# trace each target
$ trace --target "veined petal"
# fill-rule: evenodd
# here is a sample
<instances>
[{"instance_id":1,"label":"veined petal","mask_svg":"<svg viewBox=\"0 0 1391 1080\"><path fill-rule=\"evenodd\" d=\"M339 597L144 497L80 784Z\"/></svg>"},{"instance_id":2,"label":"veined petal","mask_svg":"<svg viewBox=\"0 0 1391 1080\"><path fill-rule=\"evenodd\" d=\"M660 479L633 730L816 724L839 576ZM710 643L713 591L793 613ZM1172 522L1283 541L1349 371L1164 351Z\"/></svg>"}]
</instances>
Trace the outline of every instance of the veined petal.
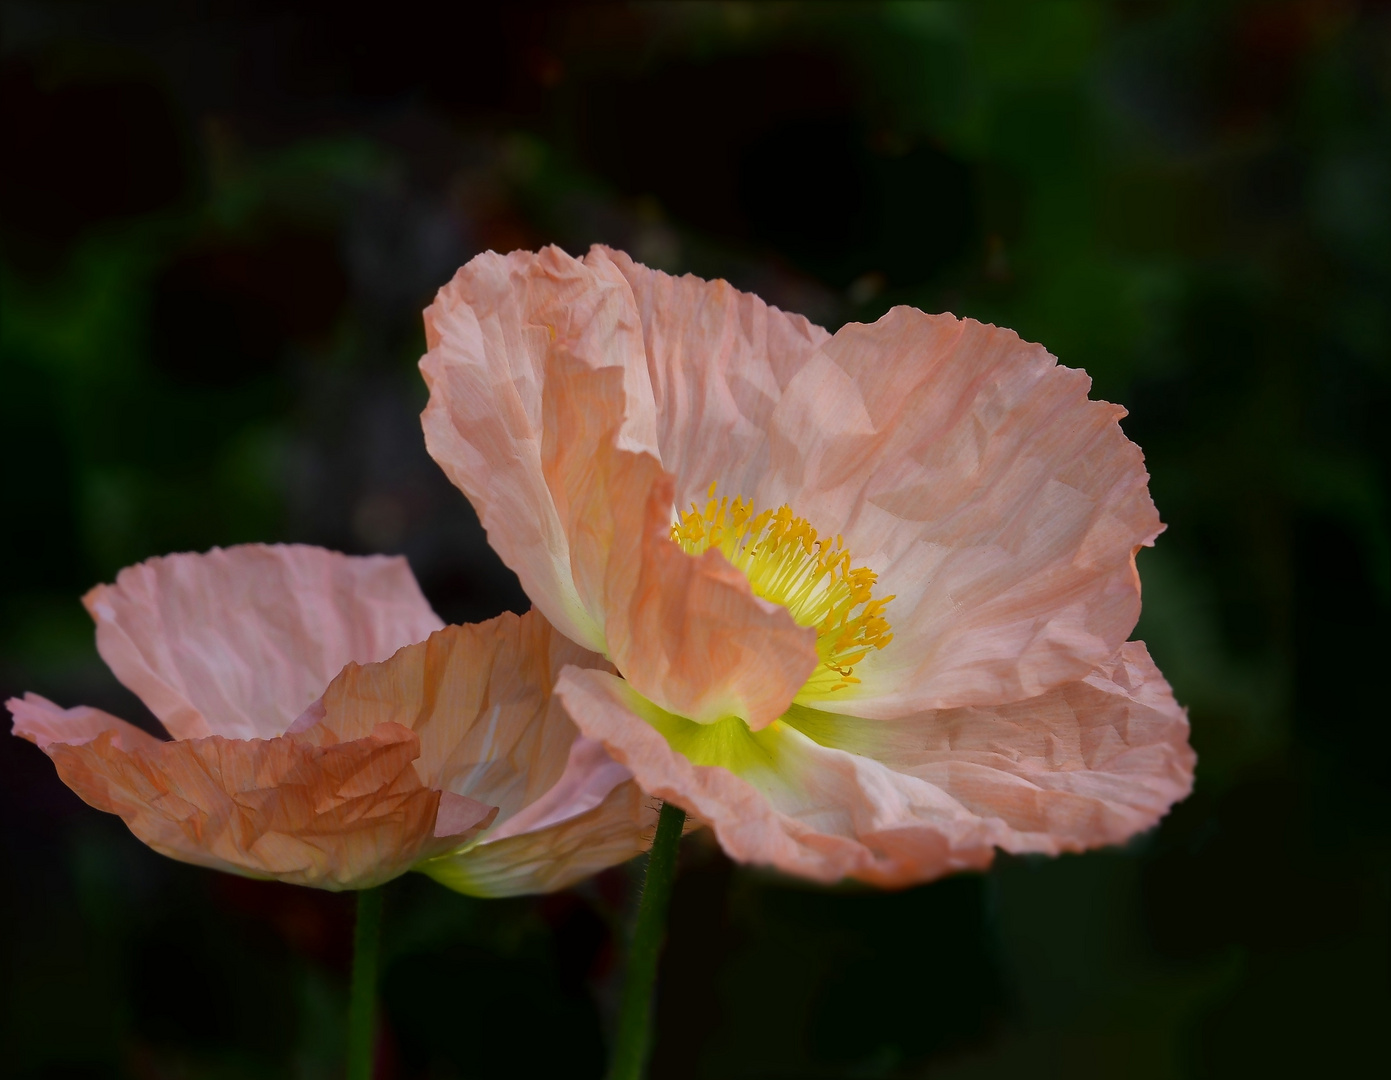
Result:
<instances>
[{"instance_id":1,"label":"veined petal","mask_svg":"<svg viewBox=\"0 0 1391 1080\"><path fill-rule=\"evenodd\" d=\"M582 732L603 742L614 757L629 768L644 791L677 804L713 828L723 848L734 858L829 883L850 877L881 885L901 885L988 864L991 854L989 831L980 821L948 797L911 778L898 776L873 761L821 746L780 722L755 733L733 721L701 726L659 710L620 679L598 672L569 668L562 672L555 691ZM669 739L685 747L687 754L676 750Z\"/></svg>"},{"instance_id":2,"label":"veined petal","mask_svg":"<svg viewBox=\"0 0 1391 1080\"><path fill-rule=\"evenodd\" d=\"M1191 791L1196 757L1188 742L1188 719L1141 642L1127 642L1110 662L1087 676L1026 701L991 708L965 707L881 721L796 709L787 719L820 744L876 760L894 771L926 781L981 817L1003 826L994 842L1010 851L1059 853L1120 842L1150 827Z\"/></svg>"},{"instance_id":3,"label":"veined petal","mask_svg":"<svg viewBox=\"0 0 1391 1080\"><path fill-rule=\"evenodd\" d=\"M124 750L133 750L159 745L162 740L104 711L85 706L64 709L38 694L26 693L23 699L12 698L5 703L12 716L12 733L30 741L46 752L52 743L83 745L109 731L114 746Z\"/></svg>"},{"instance_id":4,"label":"veined petal","mask_svg":"<svg viewBox=\"0 0 1391 1080\"><path fill-rule=\"evenodd\" d=\"M660 275L609 249L594 248L582 263L553 252L475 259L430 309L432 351L422 364L433 393L425 421L432 452L478 505L488 504L485 478L516 504L497 516L503 558L522 571L531 556L514 553L513 533L544 531L555 582L539 571L522 580L564 630L595 649L605 649L609 604L599 583L611 538L593 508L614 495L598 448L648 449L673 480L675 505L700 502L711 481L767 510L785 504L826 536L842 535L856 562L879 573L879 591L896 597L886 612L895 641L854 668L860 683L808 704L876 717L961 704L994 704L1034 696L1103 664L1134 627L1140 604L1134 554L1160 531L1140 453L1117 427L1122 409L1086 399L1090 380L1005 329L899 307L873 325L849 324L833 336L723 283ZM526 430L495 438L489 433L506 424ZM564 333L522 331L565 324Z\"/></svg>"},{"instance_id":5,"label":"veined petal","mask_svg":"<svg viewBox=\"0 0 1391 1080\"><path fill-rule=\"evenodd\" d=\"M800 315L786 313L722 280L707 281L689 274L677 278L638 264L623 252L595 246L588 259L610 261L630 284L640 319L650 384L656 408L657 439L662 466L676 478L676 506L684 508L693 501L703 502L710 482L718 482L725 492L753 494L770 463L769 425L773 410L789 382L831 335Z\"/></svg>"},{"instance_id":6,"label":"veined petal","mask_svg":"<svg viewBox=\"0 0 1391 1080\"><path fill-rule=\"evenodd\" d=\"M816 665L815 632L798 626L785 609L755 597L747 579L718 552L690 559L669 539L673 513L673 481L651 452L627 450L603 433L614 430L617 376L613 369L592 369L562 351L548 360L547 443L557 444L545 473L557 500L565 508L574 583L602 628L606 654L645 696L682 715L705 721L735 714L760 727L781 714ZM611 422L595 422L607 410Z\"/></svg>"},{"instance_id":7,"label":"veined petal","mask_svg":"<svg viewBox=\"0 0 1391 1080\"><path fill-rule=\"evenodd\" d=\"M873 325L844 326L791 380L770 417L771 466L752 496L759 507L787 503L827 534L842 533L856 560L878 572L880 589L896 596L886 613L895 633L894 644L855 669L863 683L815 706L877 717L962 704L995 704L1027 698L1086 674L1110 658L1135 626L1141 600L1133 556L1162 530L1148 490L1142 455L1117 426L1122 408L1086 398L1091 380L1082 372L1060 367L1042 347L1021 341L1013 332L967 320L897 307Z\"/></svg>"},{"instance_id":8,"label":"veined petal","mask_svg":"<svg viewBox=\"0 0 1391 1080\"><path fill-rule=\"evenodd\" d=\"M679 715L704 722L737 715L758 729L773 721L786 708L818 663L814 629L798 626L784 607L756 598L746 577L715 550L693 559L670 540L673 481L645 456L623 455L628 459L614 472L629 477L626 487L639 491L637 476L648 485L642 520L616 531L606 588L610 656L640 695Z\"/></svg>"},{"instance_id":9,"label":"veined petal","mask_svg":"<svg viewBox=\"0 0 1391 1080\"><path fill-rule=\"evenodd\" d=\"M499 807L499 826L553 790L566 774L577 731L562 711L551 706L551 690L557 673L566 665L605 666L603 660L560 635L535 611L519 616L508 613L483 623L448 627L376 664L347 666L324 692L317 723L305 728L303 736L326 745L359 738L383 724L396 724L416 733L422 749L414 764L423 784ZM580 801L570 814L585 812L599 801L578 784L575 795ZM605 776L602 759L587 762L595 773ZM610 787L626 778L610 777Z\"/></svg>"},{"instance_id":10,"label":"veined petal","mask_svg":"<svg viewBox=\"0 0 1391 1080\"><path fill-rule=\"evenodd\" d=\"M625 861L648 849L657 822L652 803L622 766L610 765L622 770L624 780L610 788L599 803L581 814L537 822L532 828L505 834L505 826L482 842L424 862L415 868L450 888L469 895L495 897L554 891L567 887L596 872Z\"/></svg>"},{"instance_id":11,"label":"veined petal","mask_svg":"<svg viewBox=\"0 0 1391 1080\"><path fill-rule=\"evenodd\" d=\"M734 858L829 882L848 876L883 886L902 886L989 863L993 849L1058 853L1120 842L1152 825L1191 788L1193 762L1184 716L1140 644L1127 645L1108 667L1032 701L995 709L960 709L882 722L799 708L761 732L737 724L699 725L661 711L611 675L571 668L562 672L555 691L582 732L601 741L653 795L672 800L712 826L723 848Z\"/></svg>"},{"instance_id":12,"label":"veined petal","mask_svg":"<svg viewBox=\"0 0 1391 1080\"><path fill-rule=\"evenodd\" d=\"M83 599L96 624L98 651L120 680L144 701L176 739L198 738L214 734L237 739L266 738L282 734L347 663L382 660L404 645L422 639L443 625L424 598L404 558L379 556L351 557L316 547L254 544L196 554L175 554L122 569L114 585L96 586Z\"/></svg>"},{"instance_id":13,"label":"veined petal","mask_svg":"<svg viewBox=\"0 0 1391 1080\"><path fill-rule=\"evenodd\" d=\"M582 264L551 249L536 257L476 258L442 294L430 314L432 350L421 363L432 391L424 422L431 451L479 507L503 556L522 576L539 608L576 639L605 652L646 695L675 711L703 720L736 713L761 726L780 714L815 665L814 634L796 626L786 611L754 597L747 581L719 555L689 560L670 540L674 491L652 448L654 413L636 310L626 282L601 250ZM540 519L491 511L484 475L514 494L524 492L553 517L562 544L534 566L510 544ZM516 393L504 392L489 403L479 380L510 369ZM535 415L535 428L496 432L500 420ZM529 337L519 329L541 323L562 329ZM474 416L497 408L501 419Z\"/></svg>"},{"instance_id":14,"label":"veined petal","mask_svg":"<svg viewBox=\"0 0 1391 1080\"><path fill-rule=\"evenodd\" d=\"M164 742L96 709L62 709L35 695L9 702L15 733L38 743L56 764L61 778L92 806L120 815L140 840L172 858L238 873L333 889L373 886L441 855L449 857L429 872L481 896L559 888L646 848L655 820L628 772L597 743L583 738L550 694L557 671L577 665L609 665L556 632L537 612L446 628L376 664L348 664L282 738L235 740L219 736Z\"/></svg>"},{"instance_id":15,"label":"veined petal","mask_svg":"<svg viewBox=\"0 0 1391 1080\"><path fill-rule=\"evenodd\" d=\"M496 843L514 836L545 830L586 813L603 804L614 790L631 779L631 774L608 755L602 744L582 736L571 743L564 771L551 787L489 834L489 843ZM549 709L563 715L561 707L552 699Z\"/></svg>"},{"instance_id":16,"label":"veined petal","mask_svg":"<svg viewBox=\"0 0 1391 1080\"><path fill-rule=\"evenodd\" d=\"M593 447L610 442L630 450L656 450L655 414L636 311L628 284L608 260L574 260L555 247L537 253L515 252L505 257L490 253L472 259L440 293L425 314L428 352L419 365L432 395L421 419L429 452L474 505L496 551L515 572L534 603L563 634L599 652L604 649L602 604L594 589L602 578L603 556L576 539L584 524L573 503L591 481Z\"/></svg>"},{"instance_id":17,"label":"veined petal","mask_svg":"<svg viewBox=\"0 0 1391 1080\"><path fill-rule=\"evenodd\" d=\"M401 726L386 723L363 738L322 747L294 735L265 740L234 740L218 736L169 742L132 736L133 727L116 723L92 737L90 730L73 731L83 743L50 742L44 747L64 782L92 807L119 815L140 840L168 857L233 873L331 889L368 887L399 875L420 859L468 842L493 816L491 809L480 819L460 820L455 835L434 836L441 794L422 785L411 764L419 751L419 738ZM73 723L72 714L32 695L22 703L10 703L21 735L43 723L53 732Z\"/></svg>"},{"instance_id":18,"label":"veined petal","mask_svg":"<svg viewBox=\"0 0 1391 1080\"><path fill-rule=\"evenodd\" d=\"M599 743L583 738L551 693L558 671L574 666L612 670L605 661L562 636L535 610L520 616L506 614L482 624L451 626L375 665L348 665L324 694L317 720L302 736L329 745L387 725L410 729L421 739L421 752L414 764L424 785L444 791L444 800L461 798L499 808L487 831L417 867L453 889L476 895L505 895L558 889L647 849L655 820L626 768L614 761Z\"/></svg>"}]
</instances>

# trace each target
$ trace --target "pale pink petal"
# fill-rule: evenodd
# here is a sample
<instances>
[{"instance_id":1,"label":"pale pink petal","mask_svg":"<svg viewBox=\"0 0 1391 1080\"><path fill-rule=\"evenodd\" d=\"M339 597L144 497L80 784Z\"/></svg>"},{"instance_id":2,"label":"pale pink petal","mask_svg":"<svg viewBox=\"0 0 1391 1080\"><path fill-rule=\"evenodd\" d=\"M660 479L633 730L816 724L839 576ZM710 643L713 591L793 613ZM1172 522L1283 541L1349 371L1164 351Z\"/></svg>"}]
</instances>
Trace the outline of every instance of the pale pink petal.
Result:
<instances>
[{"instance_id":1,"label":"pale pink petal","mask_svg":"<svg viewBox=\"0 0 1391 1080\"><path fill-rule=\"evenodd\" d=\"M656 406L657 438L662 466L677 477L676 506L685 507L692 501L704 502L710 482L718 482L723 493L753 495L770 462L769 424L774 408L789 382L830 335L800 315L786 313L722 280L708 281L689 275L674 277L638 264L623 252L597 247L590 251L589 261L610 260L630 284L641 320L649 379Z\"/></svg>"},{"instance_id":2,"label":"pale pink petal","mask_svg":"<svg viewBox=\"0 0 1391 1080\"><path fill-rule=\"evenodd\" d=\"M758 735L732 768L694 763L674 748L657 727L686 722L660 713L628 685L601 672L565 669L555 691L584 735L601 741L650 794L675 802L710 825L731 857L826 882L849 877L884 886L902 886L989 863L993 848L1057 853L1119 842L1153 825L1191 786L1193 755L1186 742L1188 724L1142 647L1128 645L1106 669L1036 700L993 710L965 709L882 722L799 709Z\"/></svg>"},{"instance_id":3,"label":"pale pink petal","mask_svg":"<svg viewBox=\"0 0 1391 1080\"><path fill-rule=\"evenodd\" d=\"M651 800L631 779L625 779L605 793L600 803L581 814L538 824L536 828L503 836L494 840L492 835L455 853L439 856L415 867L446 886L469 895L497 897L553 891L567 887L599 871L625 861L649 848L657 818ZM621 768L610 763L606 769Z\"/></svg>"},{"instance_id":4,"label":"pale pink petal","mask_svg":"<svg viewBox=\"0 0 1391 1080\"><path fill-rule=\"evenodd\" d=\"M380 661L405 644L422 639L443 625L424 599L404 559L380 556L351 557L314 547L253 545L152 559L121 571L115 584L95 587L83 600L97 625L97 648L116 676L145 702L175 738L195 738L213 734L242 739L265 738L283 733L346 663Z\"/></svg>"},{"instance_id":5,"label":"pale pink petal","mask_svg":"<svg viewBox=\"0 0 1391 1080\"><path fill-rule=\"evenodd\" d=\"M432 835L437 838L451 838L466 837L488 826L496 819L499 808L449 791L442 791Z\"/></svg>"},{"instance_id":6,"label":"pale pink petal","mask_svg":"<svg viewBox=\"0 0 1391 1080\"><path fill-rule=\"evenodd\" d=\"M419 736L422 751L414 763L423 784L498 807L500 826L567 782L577 802L567 810L556 806L557 813L575 815L598 804L586 784L567 772L577 731L562 710L552 706L551 691L557 673L566 665L605 666L603 660L562 636L535 610L519 616L508 613L483 623L449 627L377 664L347 666L328 687L319 706L323 718L303 731L304 737L326 744L360 738L384 724L398 724ZM609 776L603 760L585 759L602 776ZM600 798L625 776L610 777L609 787L598 793Z\"/></svg>"},{"instance_id":7,"label":"pale pink petal","mask_svg":"<svg viewBox=\"0 0 1391 1080\"><path fill-rule=\"evenodd\" d=\"M111 729L77 746L52 741L46 749L63 781L94 808L120 815L137 838L168 857L233 873L331 889L371 887L406 871L417 861L464 844L491 822L495 810L466 821L458 814L459 834L435 836L440 794L423 786L411 765L419 750L419 738L405 728L387 723L361 739L321 747L294 735L267 740L234 740L216 736L122 749Z\"/></svg>"},{"instance_id":8,"label":"pale pink petal","mask_svg":"<svg viewBox=\"0 0 1391 1080\"><path fill-rule=\"evenodd\" d=\"M1120 842L1152 826L1192 789L1195 755L1188 742L1188 718L1140 642L1128 642L1110 662L1081 681L1057 687L1031 700L990 708L959 708L886 720L867 720L802 710L788 719L819 743L875 759L896 771L928 782L977 814L1004 827L994 842L1010 851L1059 853Z\"/></svg>"},{"instance_id":9,"label":"pale pink petal","mask_svg":"<svg viewBox=\"0 0 1391 1080\"><path fill-rule=\"evenodd\" d=\"M113 745L125 751L158 746L162 741L125 721L99 710L85 706L63 709L42 696L27 692L23 699L11 698L5 703L13 718L12 733L33 742L45 752L53 742L82 746L106 732L111 732Z\"/></svg>"},{"instance_id":10,"label":"pale pink petal","mask_svg":"<svg viewBox=\"0 0 1391 1080\"><path fill-rule=\"evenodd\" d=\"M872 761L822 747L782 724L759 734L774 744L780 768L794 764L795 776L764 769L738 775L724 767L692 764L646 721L654 708L623 681L598 671L563 670L555 692L585 735L603 741L612 756L631 770L639 785L651 795L674 802L713 829L723 849L735 860L774 867L792 874L828 883L851 877L880 884L900 884L987 864L992 854L988 839L970 813L917 780L897 777ZM941 830L903 828L905 799L896 786L922 788L922 803L934 803ZM954 824L962 842L955 850L942 833ZM820 758L816 768L790 759Z\"/></svg>"},{"instance_id":11,"label":"pale pink petal","mask_svg":"<svg viewBox=\"0 0 1391 1080\"><path fill-rule=\"evenodd\" d=\"M592 422L594 417L615 416L617 379L612 369L594 370L565 355L555 354L548 374L547 435L567 450L551 455L546 477L567 515L574 580L580 595L602 628L607 655L644 696L679 714L703 721L735 713L762 727L782 712L817 664L814 631L798 627L784 608L755 598L746 578L716 551L691 559L669 538L673 514L673 482L651 453L627 451Z\"/></svg>"},{"instance_id":12,"label":"pale pink petal","mask_svg":"<svg viewBox=\"0 0 1391 1080\"><path fill-rule=\"evenodd\" d=\"M9 702L17 733L41 743L66 783L91 805L120 815L140 839L164 854L200 865L332 889L372 885L438 856L449 856L430 873L481 895L556 889L643 850L651 837L652 813L626 771L598 743L582 738L550 692L557 673L576 664L608 665L553 630L537 612L476 625L448 627L376 664L347 664L316 703L304 710L293 734L270 740L201 739L163 742L95 709L64 710L36 696Z\"/></svg>"},{"instance_id":13,"label":"pale pink petal","mask_svg":"<svg viewBox=\"0 0 1391 1080\"><path fill-rule=\"evenodd\" d=\"M553 786L489 834L488 842L493 843L524 833L540 831L589 811L601 805L615 788L631 779L631 774L609 756L601 743L580 736L571 743L565 769Z\"/></svg>"},{"instance_id":14,"label":"pale pink petal","mask_svg":"<svg viewBox=\"0 0 1391 1080\"><path fill-rule=\"evenodd\" d=\"M610 655L618 668L640 694L669 711L702 722L733 715L745 718L753 728L762 728L782 713L818 664L814 629L797 626L785 608L755 597L746 577L716 550L691 558L670 540L672 479L652 468L642 523L616 530L607 582L607 630Z\"/></svg>"},{"instance_id":15,"label":"pale pink petal","mask_svg":"<svg viewBox=\"0 0 1391 1080\"><path fill-rule=\"evenodd\" d=\"M1149 496L1141 452L1119 430L1120 407L1087 399L1090 379L1082 372L1060 367L1042 347L1021 341L1012 331L897 307L873 325L851 324L841 329L791 380L770 418L771 466L752 495L760 507L788 503L825 534L842 533L856 560L880 573L879 594L897 596L886 611L896 638L855 669L864 684L816 706L880 717L959 704L995 704L1035 696L1052 686L1079 679L1111 657L1136 624L1140 600L1133 555L1162 529Z\"/></svg>"},{"instance_id":16,"label":"pale pink petal","mask_svg":"<svg viewBox=\"0 0 1391 1080\"><path fill-rule=\"evenodd\" d=\"M453 799L500 808L495 827L473 840L416 867L454 889L476 895L508 895L558 889L645 850L652 834L653 816L627 770L612 760L599 743L582 738L551 692L557 673L574 665L611 670L602 659L561 636L536 610L521 616L507 614L481 624L448 627L380 664L347 667L330 685L303 736L327 745L385 726L412 729L421 739L421 753L415 764L424 783L444 789L440 818L454 812Z\"/></svg>"},{"instance_id":17,"label":"pale pink petal","mask_svg":"<svg viewBox=\"0 0 1391 1080\"><path fill-rule=\"evenodd\" d=\"M432 452L476 503L503 555L524 577L529 561L509 557L512 532L538 524L493 501L478 484L485 474L505 493L530 492L552 511L564 548L548 548L565 566L546 557L541 569L563 577L588 626L563 603L546 605L556 594L548 585L532 596L543 613L570 612L559 626L600 647L647 696L682 714L705 720L737 712L759 726L778 716L815 666L814 633L796 626L786 611L754 598L746 580L718 553L693 561L669 540L674 490L653 453L640 449L646 434L629 436L636 415L647 429L654 420L640 332L628 284L601 250L583 264L550 250L538 256L479 257L458 275L427 314L433 350L421 363L433 393L423 421ZM490 404L477 398L502 372L522 387L514 407L507 392ZM540 429L524 438L525 424L506 431L477 413L495 407L502 418L535 416ZM523 329L534 324L560 325L560 331L528 335Z\"/></svg>"},{"instance_id":18,"label":"pale pink petal","mask_svg":"<svg viewBox=\"0 0 1391 1080\"><path fill-rule=\"evenodd\" d=\"M855 668L862 685L806 704L878 717L957 704L999 704L1078 679L1111 655L1134 626L1140 598L1133 554L1159 531L1140 452L1119 432L1119 408L1086 399L1089 380L1008 331L901 307L871 326L848 325L833 337L726 285L650 272L618 252L595 247L582 262L555 251L481 257L466 267L426 314L431 352L421 363L433 393L424 421L431 451L479 507L496 545L561 630L619 661L625 629L607 624L625 598L614 593L607 553L626 541L644 485L620 483L614 472L622 451L651 452L646 468L672 474L674 502L700 497L711 481L768 509L787 503L824 535L843 534L857 561L878 570L896 640ZM705 711L729 706L718 694L679 693L642 689L667 707ZM629 679L654 679L645 665L619 662ZM680 603L653 606L666 620Z\"/></svg>"},{"instance_id":19,"label":"pale pink petal","mask_svg":"<svg viewBox=\"0 0 1391 1080\"><path fill-rule=\"evenodd\" d=\"M650 841L653 817L627 770L612 760L599 743L582 738L550 692L558 672L575 664L611 670L601 659L558 634L537 611L518 616L507 614L483 624L450 627L378 664L346 667L325 693L315 721L302 736L329 745L385 726L412 729L423 747L415 764L425 784L444 789L440 818L453 812L452 798L500 808L495 827L474 841L417 867L454 889L481 896L555 890L641 852Z\"/></svg>"},{"instance_id":20,"label":"pale pink petal","mask_svg":"<svg viewBox=\"0 0 1391 1080\"><path fill-rule=\"evenodd\" d=\"M429 452L474 505L496 551L517 574L536 606L567 636L600 652L604 647L602 605L591 589L603 569L590 552L573 550L583 519L570 500L589 486L592 448L613 442L627 450L656 450L655 413L643 352L641 328L628 284L608 260L575 260L553 247L539 253L485 254L474 259L442 290L425 314L428 351L420 366L432 396L421 418Z\"/></svg>"}]
</instances>

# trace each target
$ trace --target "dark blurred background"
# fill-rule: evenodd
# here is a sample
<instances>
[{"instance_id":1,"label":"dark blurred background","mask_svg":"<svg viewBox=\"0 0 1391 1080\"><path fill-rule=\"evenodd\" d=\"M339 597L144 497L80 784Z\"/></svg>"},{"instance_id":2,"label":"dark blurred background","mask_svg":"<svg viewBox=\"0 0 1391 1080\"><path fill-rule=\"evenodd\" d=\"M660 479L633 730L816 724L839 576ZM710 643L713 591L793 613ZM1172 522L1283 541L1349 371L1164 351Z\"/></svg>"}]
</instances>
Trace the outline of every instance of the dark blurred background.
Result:
<instances>
[{"instance_id":1,"label":"dark blurred background","mask_svg":"<svg viewBox=\"0 0 1391 1080\"><path fill-rule=\"evenodd\" d=\"M907 303L1009 325L1095 377L1095 394L1128 406L1127 432L1145 448L1167 533L1141 559L1146 608L1139 630L1190 711L1200 762L1196 792L1155 831L1123 849L1051 861L1002 858L994 870L896 894L815 889L734 867L700 837L685 844L658 1004L654 1078L1339 1076L1383 1060L1391 997L1391 711L1385 706L1391 583L1387 489L1391 362L1391 8L1363 3L454 5L4 3L0 199L0 415L3 419L0 694L29 690L151 721L100 663L78 595L125 565L159 553L264 539L406 554L440 615L457 622L527 604L421 443L421 307L477 251L605 242L659 268L723 278L832 328ZM339 1076L351 899L217 875L161 859L66 791L39 750L0 739L4 952L0 1072L19 1078L330 1078ZM599 1077L635 868L622 868L554 898L476 902L411 876L388 888L381 1078Z\"/></svg>"}]
</instances>

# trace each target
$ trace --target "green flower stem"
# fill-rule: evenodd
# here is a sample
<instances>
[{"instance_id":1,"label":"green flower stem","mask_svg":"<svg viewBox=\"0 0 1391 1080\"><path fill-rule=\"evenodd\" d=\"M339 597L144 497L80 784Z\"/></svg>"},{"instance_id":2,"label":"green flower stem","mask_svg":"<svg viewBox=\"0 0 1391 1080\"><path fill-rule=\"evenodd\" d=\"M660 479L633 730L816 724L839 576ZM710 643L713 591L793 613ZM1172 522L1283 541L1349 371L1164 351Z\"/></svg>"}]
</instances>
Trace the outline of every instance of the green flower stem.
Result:
<instances>
[{"instance_id":1,"label":"green flower stem","mask_svg":"<svg viewBox=\"0 0 1391 1080\"><path fill-rule=\"evenodd\" d=\"M373 1071L376 999L383 889L378 887L358 891L348 1021L347 1080L371 1080Z\"/></svg>"},{"instance_id":2,"label":"green flower stem","mask_svg":"<svg viewBox=\"0 0 1391 1080\"><path fill-rule=\"evenodd\" d=\"M665 929L666 916L675 875L677 853L686 815L684 810L668 802L663 804L648 861L646 876L631 944L613 1054L607 1080L641 1080L649 1048L653 991Z\"/></svg>"}]
</instances>

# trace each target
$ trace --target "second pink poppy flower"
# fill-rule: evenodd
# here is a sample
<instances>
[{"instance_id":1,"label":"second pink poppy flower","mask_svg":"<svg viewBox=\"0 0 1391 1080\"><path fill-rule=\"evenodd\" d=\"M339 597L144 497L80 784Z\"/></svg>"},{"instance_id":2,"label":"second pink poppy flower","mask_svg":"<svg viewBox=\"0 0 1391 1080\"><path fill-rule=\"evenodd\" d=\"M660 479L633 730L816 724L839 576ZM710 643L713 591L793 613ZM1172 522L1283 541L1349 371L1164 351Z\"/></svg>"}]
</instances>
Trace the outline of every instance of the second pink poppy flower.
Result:
<instances>
[{"instance_id":1,"label":"second pink poppy flower","mask_svg":"<svg viewBox=\"0 0 1391 1080\"><path fill-rule=\"evenodd\" d=\"M582 738L551 694L562 667L607 664L554 631L539 614L506 615L482 624L444 627L401 558L351 557L313 547L250 545L158 558L127 569L83 598L97 625L97 648L117 676L147 704L173 738L167 741L89 706L64 709L35 694L8 701L16 734L39 744L68 786L94 807L119 815L142 842L173 858L230 872L335 890L371 887L416 868L465 893L496 895L555 890L636 854L647 845L654 818L644 795L596 741Z\"/></svg>"}]
</instances>

